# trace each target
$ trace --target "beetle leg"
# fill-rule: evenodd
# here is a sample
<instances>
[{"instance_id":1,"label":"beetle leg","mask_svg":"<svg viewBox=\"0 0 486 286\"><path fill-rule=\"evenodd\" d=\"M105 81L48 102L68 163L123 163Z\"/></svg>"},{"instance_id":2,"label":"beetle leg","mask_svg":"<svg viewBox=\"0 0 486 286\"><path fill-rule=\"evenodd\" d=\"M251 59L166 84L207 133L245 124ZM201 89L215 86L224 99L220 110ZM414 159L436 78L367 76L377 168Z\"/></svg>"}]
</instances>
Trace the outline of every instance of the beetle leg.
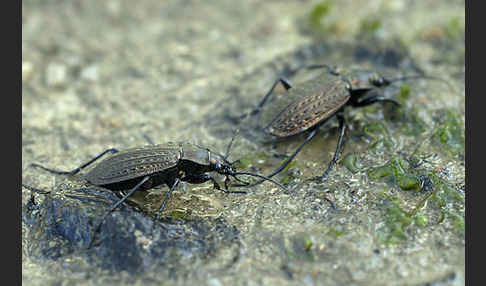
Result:
<instances>
[{"instance_id":1,"label":"beetle leg","mask_svg":"<svg viewBox=\"0 0 486 286\"><path fill-rule=\"evenodd\" d=\"M226 193L242 193L246 194L248 192L244 191L229 191L227 188L227 182L225 179L225 189L223 189L215 179L208 174L205 173L198 176L187 176L182 178L181 180L190 183L194 184L198 184L203 183L207 181L212 181L213 183L213 188L219 190L220 190Z\"/></svg>"},{"instance_id":2,"label":"beetle leg","mask_svg":"<svg viewBox=\"0 0 486 286\"><path fill-rule=\"evenodd\" d=\"M337 66L334 66L332 67L325 64L316 64L312 65L303 66L296 68L293 72L294 74L298 71L302 69L306 69L310 70L315 69L325 68L327 69L329 74L333 75L338 76L341 74L341 68Z\"/></svg>"},{"instance_id":3,"label":"beetle leg","mask_svg":"<svg viewBox=\"0 0 486 286\"><path fill-rule=\"evenodd\" d=\"M150 179L150 176L146 176L134 187L121 199L111 206L109 210L102 216L101 220L95 228L94 231L93 236L89 244L88 249L91 248L95 238L96 234L107 216L129 197L135 193L146 181Z\"/></svg>"},{"instance_id":4,"label":"beetle leg","mask_svg":"<svg viewBox=\"0 0 486 286\"><path fill-rule=\"evenodd\" d=\"M41 194L48 194L51 192L49 191L44 191L46 190L39 189L26 185L22 184L22 188L23 187L31 191L31 192L35 192Z\"/></svg>"},{"instance_id":5,"label":"beetle leg","mask_svg":"<svg viewBox=\"0 0 486 286\"><path fill-rule=\"evenodd\" d=\"M228 194L228 193L243 194L247 194L247 192L245 191L230 191L228 187L228 183L229 179L228 176L227 176L224 181L225 188L223 189L222 190L219 186L219 184L217 184L213 178L210 179L212 179L214 183L218 185L218 189Z\"/></svg>"},{"instance_id":6,"label":"beetle leg","mask_svg":"<svg viewBox=\"0 0 486 286\"><path fill-rule=\"evenodd\" d=\"M144 139L146 140L149 145L155 145L155 144L151 138L146 134L143 134Z\"/></svg>"},{"instance_id":7,"label":"beetle leg","mask_svg":"<svg viewBox=\"0 0 486 286\"><path fill-rule=\"evenodd\" d=\"M277 84L281 83L286 90L287 90L293 87L292 86L290 82L284 77L280 77L272 86L265 96L264 97L260 102L255 109L252 110L250 115L254 115L259 112L262 106L263 106L273 93L274 89L276 88Z\"/></svg>"},{"instance_id":8,"label":"beetle leg","mask_svg":"<svg viewBox=\"0 0 486 286\"><path fill-rule=\"evenodd\" d=\"M112 148L106 150L92 159L86 163L70 171L60 171L52 169L47 168L41 165L34 163L29 166L33 167L37 167L54 174L65 175L73 175L77 173L100 158L107 153L118 153L119 151L118 149Z\"/></svg>"},{"instance_id":9,"label":"beetle leg","mask_svg":"<svg viewBox=\"0 0 486 286\"><path fill-rule=\"evenodd\" d=\"M301 150L317 133L317 129L313 129L304 141L294 152L291 156L285 160L280 167L270 174L266 176L266 177L270 178L274 176L279 173L287 167L290 162L294 159Z\"/></svg>"},{"instance_id":10,"label":"beetle leg","mask_svg":"<svg viewBox=\"0 0 486 286\"><path fill-rule=\"evenodd\" d=\"M284 87L287 90L291 88L292 88L292 86L290 82L284 77L280 77L279 79L275 81L275 82L270 89L265 95L255 108L251 110L251 111L240 116L238 119L240 121L246 118L246 117L255 115L260 112L260 111L262 107L270 97L273 93L274 90L279 83L281 83Z\"/></svg>"},{"instance_id":11,"label":"beetle leg","mask_svg":"<svg viewBox=\"0 0 486 286\"><path fill-rule=\"evenodd\" d=\"M187 182L193 184L200 184L205 182L209 180L213 180L213 182L215 182L214 179L207 174L205 173L198 175L187 175L181 178L181 181ZM215 184L217 184L216 182Z\"/></svg>"},{"instance_id":12,"label":"beetle leg","mask_svg":"<svg viewBox=\"0 0 486 286\"><path fill-rule=\"evenodd\" d=\"M285 169L288 165L296 156L301 150L317 133L317 129L313 129L302 144L297 148L295 152L282 163L280 167L275 170L270 174L265 177L270 178L276 175ZM260 180L252 184L246 185L236 185L234 186L240 187L244 186L248 187L252 187L256 185L260 184L266 180Z\"/></svg>"},{"instance_id":13,"label":"beetle leg","mask_svg":"<svg viewBox=\"0 0 486 286\"><path fill-rule=\"evenodd\" d=\"M239 132L239 129L234 129L233 131L233 135L230 142L227 147L226 150L226 152L224 156L224 160L227 160L228 156L229 158L231 148L235 139Z\"/></svg>"},{"instance_id":14,"label":"beetle leg","mask_svg":"<svg viewBox=\"0 0 486 286\"><path fill-rule=\"evenodd\" d=\"M175 188L179 183L182 180L178 178L176 178L172 184L172 185L169 190L164 199L164 200L158 210L157 217L156 216L156 220L157 222L160 218L162 211L167 203L172 193Z\"/></svg>"},{"instance_id":15,"label":"beetle leg","mask_svg":"<svg viewBox=\"0 0 486 286\"><path fill-rule=\"evenodd\" d=\"M346 128L346 124L345 119L342 112L340 112L336 114L336 115L339 122L340 134L338 140L337 146L333 157L329 164L328 168L325 171L322 176L315 177L310 180L317 181L321 181L321 182L325 180L328 174L337 162L343 143L343 140Z\"/></svg>"},{"instance_id":16,"label":"beetle leg","mask_svg":"<svg viewBox=\"0 0 486 286\"><path fill-rule=\"evenodd\" d=\"M371 97L370 97L360 101L352 102L351 103L353 107L361 107L365 106L370 105L377 102L387 102L392 103L397 106L401 106L401 104L397 101L393 99L387 98L380 96L373 96Z\"/></svg>"}]
</instances>

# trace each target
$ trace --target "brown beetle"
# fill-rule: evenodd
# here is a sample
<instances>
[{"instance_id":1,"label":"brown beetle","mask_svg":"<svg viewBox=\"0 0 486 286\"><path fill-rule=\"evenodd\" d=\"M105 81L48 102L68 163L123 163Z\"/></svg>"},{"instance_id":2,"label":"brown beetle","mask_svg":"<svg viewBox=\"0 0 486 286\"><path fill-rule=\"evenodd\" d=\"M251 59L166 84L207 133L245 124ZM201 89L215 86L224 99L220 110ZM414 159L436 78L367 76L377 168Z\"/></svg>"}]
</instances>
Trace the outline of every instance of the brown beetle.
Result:
<instances>
[{"instance_id":1,"label":"brown beetle","mask_svg":"<svg viewBox=\"0 0 486 286\"><path fill-rule=\"evenodd\" d=\"M332 68L326 65L311 65L295 69L293 73L300 69L311 69L326 68L327 71L314 78L303 82L298 87L293 87L287 79L282 77L277 80L256 107L249 112L241 116L239 120L258 115L258 122L264 135L271 138L271 141L277 141L306 132L308 132L306 139L279 167L266 177L272 177L282 171L295 157L300 151L317 133L320 126L335 116L338 118L340 131L337 146L333 157L328 167L321 176L312 179L324 181L337 160L341 149L346 128L346 123L343 114L344 110L347 106L356 107L363 107L378 102L388 102L398 106L401 105L396 101L386 97L380 92L380 88L387 86L396 81L417 78L436 78L424 76L409 76L391 80L381 76L374 72L355 71L344 73L336 67ZM272 96L274 90L279 83L285 87L286 92L278 97ZM262 179L252 185L262 183Z\"/></svg>"},{"instance_id":2,"label":"brown beetle","mask_svg":"<svg viewBox=\"0 0 486 286\"><path fill-rule=\"evenodd\" d=\"M171 143L128 149L120 152L116 149L108 149L81 166L71 171L60 171L47 168L37 164L30 165L55 174L66 175L74 175L93 163L108 153L115 153L101 162L81 177L93 185L100 186L115 191L127 191L123 197L109 208L103 216L95 229L95 233L109 214L137 191L150 189L165 183L169 188L164 200L158 210L156 220L158 220L175 187L181 182L196 184L212 181L215 189L221 190L227 193L247 193L243 191L228 191L229 176L233 178L244 185L250 185L236 177L240 175L247 175L256 177L272 182L285 190L283 186L277 182L262 175L241 171L236 171L232 163L227 161L232 140L227 149L225 156L212 152L208 149L189 143ZM214 178L210 176L209 172L216 172L226 176L224 189L220 187ZM32 187L23 185L27 189L39 192L43 192ZM94 240L94 235L90 245L90 248Z\"/></svg>"}]
</instances>

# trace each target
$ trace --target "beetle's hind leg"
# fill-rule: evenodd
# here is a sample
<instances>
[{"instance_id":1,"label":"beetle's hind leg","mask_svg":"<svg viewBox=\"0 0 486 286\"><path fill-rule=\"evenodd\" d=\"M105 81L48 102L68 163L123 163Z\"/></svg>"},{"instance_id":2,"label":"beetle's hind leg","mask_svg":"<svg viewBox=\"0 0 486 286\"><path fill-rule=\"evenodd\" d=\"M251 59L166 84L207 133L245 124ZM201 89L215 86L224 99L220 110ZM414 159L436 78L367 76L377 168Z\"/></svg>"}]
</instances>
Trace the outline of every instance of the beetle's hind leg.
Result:
<instances>
[{"instance_id":1,"label":"beetle's hind leg","mask_svg":"<svg viewBox=\"0 0 486 286\"><path fill-rule=\"evenodd\" d=\"M170 188L165 197L164 200L159 208L157 213L156 220L157 221L160 219L161 215L161 214L167 203L172 193L176 186L180 183L181 179L177 178L176 178L172 184L171 183Z\"/></svg>"},{"instance_id":2,"label":"beetle's hind leg","mask_svg":"<svg viewBox=\"0 0 486 286\"><path fill-rule=\"evenodd\" d=\"M345 134L346 128L346 124L345 119L342 112L340 112L336 114L336 115L339 122L339 126L340 132L336 149L333 157L329 164L328 168L327 168L323 174L323 175L315 177L310 180L314 181L321 181L321 182L325 181L329 173L337 162L343 145L343 139Z\"/></svg>"},{"instance_id":3,"label":"beetle's hind leg","mask_svg":"<svg viewBox=\"0 0 486 286\"><path fill-rule=\"evenodd\" d=\"M96 234L100 228L107 216L113 211L122 203L126 200L138 190L139 190L142 185L148 180L150 179L150 176L146 176L121 199L111 206L107 212L103 215L100 221L94 229L94 232L91 240L89 244L88 249L90 249L93 245L96 235Z\"/></svg>"},{"instance_id":4,"label":"beetle's hind leg","mask_svg":"<svg viewBox=\"0 0 486 286\"><path fill-rule=\"evenodd\" d=\"M240 116L238 119L240 122L246 118L250 116L253 116L259 113L264 104L266 103L273 93L275 89L279 83L283 85L283 87L287 90L291 88L292 88L292 86L290 82L283 76L276 80L270 89L265 95L261 101L257 104L257 106L250 111Z\"/></svg>"},{"instance_id":5,"label":"beetle's hind leg","mask_svg":"<svg viewBox=\"0 0 486 286\"><path fill-rule=\"evenodd\" d=\"M95 157L86 163L70 171L61 171L48 168L36 163L33 163L29 166L40 168L44 170L54 174L65 175L73 175L77 173L86 167L93 163L99 159L104 155L108 153L118 153L119 151L118 149L112 148L106 150Z\"/></svg>"},{"instance_id":6,"label":"beetle's hind leg","mask_svg":"<svg viewBox=\"0 0 486 286\"><path fill-rule=\"evenodd\" d=\"M31 191L32 192L38 193L41 194L49 194L50 192L51 191L47 191L40 189L36 189L38 188L33 187L23 184L22 183L22 187L26 188L26 189Z\"/></svg>"}]
</instances>

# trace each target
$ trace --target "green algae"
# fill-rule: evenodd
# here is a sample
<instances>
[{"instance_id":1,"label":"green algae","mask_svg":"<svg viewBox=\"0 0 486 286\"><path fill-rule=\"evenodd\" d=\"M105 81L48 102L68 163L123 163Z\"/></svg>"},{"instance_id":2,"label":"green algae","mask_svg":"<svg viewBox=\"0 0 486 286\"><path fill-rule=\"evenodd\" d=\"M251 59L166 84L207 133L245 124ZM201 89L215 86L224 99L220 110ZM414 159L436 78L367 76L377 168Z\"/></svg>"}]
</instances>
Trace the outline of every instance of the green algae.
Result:
<instances>
[{"instance_id":1,"label":"green algae","mask_svg":"<svg viewBox=\"0 0 486 286\"><path fill-rule=\"evenodd\" d=\"M380 178L389 177L403 190L411 190L420 191L420 182L418 177L409 171L411 165L407 161L397 156L396 156L384 165L369 169L368 172L368 176L372 179L376 179Z\"/></svg>"},{"instance_id":2,"label":"green algae","mask_svg":"<svg viewBox=\"0 0 486 286\"><path fill-rule=\"evenodd\" d=\"M371 18L366 18L362 20L361 20L360 24L359 33L360 36L372 36L376 35L377 31L382 27L382 22L380 19L373 17L369 17Z\"/></svg>"},{"instance_id":3,"label":"green algae","mask_svg":"<svg viewBox=\"0 0 486 286\"><path fill-rule=\"evenodd\" d=\"M382 138L378 139L373 143L369 146L369 149L376 153L382 154L387 150L392 150L394 149L396 145L394 141L389 137L387 138Z\"/></svg>"},{"instance_id":4,"label":"green algae","mask_svg":"<svg viewBox=\"0 0 486 286\"><path fill-rule=\"evenodd\" d=\"M396 140L391 136L387 126L383 122L379 121L374 121L376 122L371 122L367 124L363 127L363 133L369 137L374 139L374 142L370 144L368 148L374 152L381 154L387 151L393 150L396 146Z\"/></svg>"},{"instance_id":5,"label":"green algae","mask_svg":"<svg viewBox=\"0 0 486 286\"><path fill-rule=\"evenodd\" d=\"M314 6L314 7L311 11L309 18L310 22L312 26L318 28L322 28L321 25L322 25L322 21L325 17L329 15L332 9L333 5L331 1L324 1L320 3Z\"/></svg>"},{"instance_id":6,"label":"green algae","mask_svg":"<svg viewBox=\"0 0 486 286\"><path fill-rule=\"evenodd\" d=\"M406 232L405 228L409 226L413 221L410 215L399 206L396 200L390 200L385 210L385 221L388 231L385 236L383 242L386 244L395 244L404 241L408 240L408 236Z\"/></svg>"},{"instance_id":7,"label":"green algae","mask_svg":"<svg viewBox=\"0 0 486 286\"><path fill-rule=\"evenodd\" d=\"M411 97L411 87L406 84L402 84L400 88L400 93L396 98L401 105L398 109L395 105L388 105L384 106L384 110L385 118L389 121L399 126L397 131L401 134L408 136L420 136L430 128L423 118L420 117L416 108L406 107L409 105L408 101Z\"/></svg>"},{"instance_id":8,"label":"green algae","mask_svg":"<svg viewBox=\"0 0 486 286\"><path fill-rule=\"evenodd\" d=\"M385 244L397 244L408 240L409 236L408 232L413 231L414 227L424 228L427 226L429 219L424 215L419 214L426 204L427 200L432 197L432 193L426 194L415 206L412 210L408 211L401 207L403 200L397 197L389 195L384 190L384 194L386 198L384 203L385 209L384 208L385 227L384 231L378 234L378 238Z\"/></svg>"},{"instance_id":9,"label":"green algae","mask_svg":"<svg viewBox=\"0 0 486 286\"><path fill-rule=\"evenodd\" d=\"M283 185L287 185L293 181L298 177L296 175L295 177L295 172L290 171L290 167L291 168L295 167L297 163L295 162L297 161L293 160L282 170L282 177L280 181Z\"/></svg>"},{"instance_id":10,"label":"green algae","mask_svg":"<svg viewBox=\"0 0 486 286\"><path fill-rule=\"evenodd\" d=\"M410 198L389 195L386 189L383 193L385 199L384 206L384 210L385 228L382 233L377 234L380 241L386 244L395 244L409 240L408 231L412 231L414 226L424 228L431 224L441 224L447 222L454 231L462 234L465 232L464 211L464 206L465 200L463 194L457 189L452 187L450 183L429 171L425 176L430 179L433 186L431 192L427 192L410 211L404 210L401 206L404 200L409 200ZM387 169L392 173L404 168L397 159L392 163L387 163ZM423 211L427 205L428 212ZM427 204L430 200L431 204Z\"/></svg>"},{"instance_id":11,"label":"green algae","mask_svg":"<svg viewBox=\"0 0 486 286\"><path fill-rule=\"evenodd\" d=\"M424 227L426 226L428 220L427 217L423 216L416 216L413 221L414 224L418 226L423 228Z\"/></svg>"},{"instance_id":12,"label":"green algae","mask_svg":"<svg viewBox=\"0 0 486 286\"><path fill-rule=\"evenodd\" d=\"M308 17L308 22L307 26L311 31L317 39L321 38L326 35L336 33L339 29L339 25L329 17L334 6L334 3L331 1L323 1L323 2L316 4L312 9Z\"/></svg>"},{"instance_id":13,"label":"green algae","mask_svg":"<svg viewBox=\"0 0 486 286\"><path fill-rule=\"evenodd\" d=\"M383 165L383 166L376 167L371 169L368 171L368 176L372 179L376 179L391 176L394 174L392 169L391 167L387 165Z\"/></svg>"},{"instance_id":14,"label":"green algae","mask_svg":"<svg viewBox=\"0 0 486 286\"><path fill-rule=\"evenodd\" d=\"M358 155L354 153L349 153L351 154L347 154L342 160L342 163L349 171L353 173L357 173L361 168L360 160Z\"/></svg>"},{"instance_id":15,"label":"green algae","mask_svg":"<svg viewBox=\"0 0 486 286\"><path fill-rule=\"evenodd\" d=\"M312 236L307 233L299 233L289 238L285 244L285 251L287 258L291 261L314 261L315 257L312 251L312 248L314 244Z\"/></svg>"},{"instance_id":16,"label":"green algae","mask_svg":"<svg viewBox=\"0 0 486 286\"><path fill-rule=\"evenodd\" d=\"M303 246L306 251L310 251L313 245L313 242L310 236L304 236L302 240Z\"/></svg>"},{"instance_id":17,"label":"green algae","mask_svg":"<svg viewBox=\"0 0 486 286\"><path fill-rule=\"evenodd\" d=\"M436 119L439 123L432 136L432 141L438 144L434 144L439 150L447 155L453 156L464 155L465 145L464 124L462 118L456 111L449 109L443 109L438 112Z\"/></svg>"},{"instance_id":18,"label":"green algae","mask_svg":"<svg viewBox=\"0 0 486 286\"><path fill-rule=\"evenodd\" d=\"M334 239L336 239L345 235L348 233L342 226L335 226L332 225L328 226L324 226L323 229L325 236L329 236L333 238Z\"/></svg>"},{"instance_id":19,"label":"green algae","mask_svg":"<svg viewBox=\"0 0 486 286\"><path fill-rule=\"evenodd\" d=\"M386 126L383 122L375 121L377 122L373 122L366 124L363 128L363 133L375 139L377 139L381 138L385 136L389 136L389 132L387 127Z\"/></svg>"},{"instance_id":20,"label":"green algae","mask_svg":"<svg viewBox=\"0 0 486 286\"><path fill-rule=\"evenodd\" d=\"M465 229L464 215L465 199L464 194L454 187L447 181L434 174L430 174L430 178L434 185L434 191L431 197L431 201L439 211L439 218L437 223L441 223L447 220L450 222L456 232L464 233Z\"/></svg>"},{"instance_id":21,"label":"green algae","mask_svg":"<svg viewBox=\"0 0 486 286\"><path fill-rule=\"evenodd\" d=\"M174 218L182 219L186 219L190 217L190 212L187 212L183 210L178 209L176 210L172 210L168 215L169 217Z\"/></svg>"},{"instance_id":22,"label":"green algae","mask_svg":"<svg viewBox=\"0 0 486 286\"><path fill-rule=\"evenodd\" d=\"M404 174L402 175L398 175L397 178L397 183L399 187L403 190L420 190L419 185L420 183L417 177L412 175Z\"/></svg>"},{"instance_id":23,"label":"green algae","mask_svg":"<svg viewBox=\"0 0 486 286\"><path fill-rule=\"evenodd\" d=\"M464 33L464 26L461 22L461 20L460 18L456 16L457 17L453 17L447 22L446 29L446 34L449 38L454 39L458 38L460 36Z\"/></svg>"},{"instance_id":24,"label":"green algae","mask_svg":"<svg viewBox=\"0 0 486 286\"><path fill-rule=\"evenodd\" d=\"M404 102L409 99L411 94L411 90L410 86L406 84L402 84L400 90L399 99L403 102Z\"/></svg>"},{"instance_id":25,"label":"green algae","mask_svg":"<svg viewBox=\"0 0 486 286\"><path fill-rule=\"evenodd\" d=\"M418 114L417 110L413 109L410 109L403 113L404 114L402 118L402 123L399 130L405 135L411 136L415 136L416 137L421 135L429 129L429 127L426 123Z\"/></svg>"}]
</instances>

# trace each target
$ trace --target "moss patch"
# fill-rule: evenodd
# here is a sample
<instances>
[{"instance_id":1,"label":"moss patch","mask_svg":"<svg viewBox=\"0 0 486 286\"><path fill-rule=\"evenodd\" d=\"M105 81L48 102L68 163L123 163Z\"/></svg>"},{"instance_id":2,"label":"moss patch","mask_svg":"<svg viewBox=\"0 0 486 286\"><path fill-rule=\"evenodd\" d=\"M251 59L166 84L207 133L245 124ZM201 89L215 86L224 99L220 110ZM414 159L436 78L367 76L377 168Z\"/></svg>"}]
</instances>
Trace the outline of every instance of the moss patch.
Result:
<instances>
[{"instance_id":1,"label":"moss patch","mask_svg":"<svg viewBox=\"0 0 486 286\"><path fill-rule=\"evenodd\" d=\"M363 128L363 133L370 138L374 139L374 142L370 144L369 149L376 153L382 154L386 151L392 150L396 147L396 143L395 139L391 136L385 123L378 121L366 124Z\"/></svg>"},{"instance_id":2,"label":"moss patch","mask_svg":"<svg viewBox=\"0 0 486 286\"><path fill-rule=\"evenodd\" d=\"M380 178L389 177L393 181L403 190L411 190L420 191L420 182L419 178L410 171L410 166L408 162L403 159L399 157L395 157L385 164L385 165L374 168L368 169L368 176L372 179L376 179Z\"/></svg>"},{"instance_id":3,"label":"moss patch","mask_svg":"<svg viewBox=\"0 0 486 286\"><path fill-rule=\"evenodd\" d=\"M333 9L334 5L332 1L323 1L315 5L312 9L309 15L308 20L308 25L316 37L319 38L328 34L332 33L336 33L340 29L339 24L334 21L330 20L330 15Z\"/></svg>"},{"instance_id":4,"label":"moss patch","mask_svg":"<svg viewBox=\"0 0 486 286\"><path fill-rule=\"evenodd\" d=\"M360 160L358 155L354 153L349 153L351 154L348 154L343 158L342 163L349 171L353 173L357 173L361 168Z\"/></svg>"},{"instance_id":5,"label":"moss patch","mask_svg":"<svg viewBox=\"0 0 486 286\"><path fill-rule=\"evenodd\" d=\"M382 26L382 21L375 17L371 16L368 18L364 18L366 19L361 20L360 24L359 35L362 36L375 36L377 32Z\"/></svg>"},{"instance_id":6,"label":"moss patch","mask_svg":"<svg viewBox=\"0 0 486 286\"><path fill-rule=\"evenodd\" d=\"M435 130L432 137L435 146L443 153L454 156L460 155L464 155L465 146L464 123L461 116L457 112L450 109L443 109L437 114L436 119L439 124Z\"/></svg>"}]
</instances>

